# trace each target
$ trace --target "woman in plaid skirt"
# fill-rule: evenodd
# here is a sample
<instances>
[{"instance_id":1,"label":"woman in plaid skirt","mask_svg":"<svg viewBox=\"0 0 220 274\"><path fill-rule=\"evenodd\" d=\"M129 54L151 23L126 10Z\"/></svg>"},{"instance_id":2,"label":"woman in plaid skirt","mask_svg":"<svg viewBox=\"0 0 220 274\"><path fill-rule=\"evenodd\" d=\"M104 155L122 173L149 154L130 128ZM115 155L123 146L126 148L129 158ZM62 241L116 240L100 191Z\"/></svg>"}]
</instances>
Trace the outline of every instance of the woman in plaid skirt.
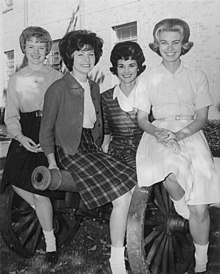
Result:
<instances>
[{"instance_id":1,"label":"woman in plaid skirt","mask_svg":"<svg viewBox=\"0 0 220 274\"><path fill-rule=\"evenodd\" d=\"M101 102L103 114L104 132L104 140L102 145L103 151L112 155L135 169L136 165L136 151L143 132L138 125L137 120L137 111L133 107L136 89L137 77L145 70L146 66L143 64L145 60L142 50L136 42L128 41L122 42L115 45L111 53L110 59L112 64L110 69L113 74L117 76L119 80L119 84L101 94Z\"/></svg>"},{"instance_id":2,"label":"woman in plaid skirt","mask_svg":"<svg viewBox=\"0 0 220 274\"><path fill-rule=\"evenodd\" d=\"M103 139L102 116L100 102L100 93L99 86L88 78L88 74L98 62L102 54L103 41L94 33L84 30L68 32L61 40L59 45L60 53L66 66L70 71L61 79L52 84L46 92L40 134L40 143L48 159L49 164L49 168L61 168L69 171L77 185L80 194L85 205L90 209L98 207L107 203L112 202L113 208L110 218L111 257L108 263L103 266L102 273L125 274L126 272L124 258L124 241L129 207L132 193L131 192L136 183L136 174L133 169L129 167L110 155L103 152L100 148Z\"/></svg>"}]
</instances>

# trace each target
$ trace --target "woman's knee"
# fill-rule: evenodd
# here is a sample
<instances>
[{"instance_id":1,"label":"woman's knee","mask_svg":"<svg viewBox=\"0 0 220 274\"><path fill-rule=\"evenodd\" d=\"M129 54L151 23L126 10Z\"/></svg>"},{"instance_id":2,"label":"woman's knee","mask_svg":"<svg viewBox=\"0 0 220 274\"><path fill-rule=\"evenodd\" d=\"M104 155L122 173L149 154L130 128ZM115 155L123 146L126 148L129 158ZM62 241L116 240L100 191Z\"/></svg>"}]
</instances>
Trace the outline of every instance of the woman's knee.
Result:
<instances>
[{"instance_id":1,"label":"woman's knee","mask_svg":"<svg viewBox=\"0 0 220 274\"><path fill-rule=\"evenodd\" d=\"M181 186L178 182L175 175L172 173L170 174L169 174L163 182L163 184L164 188L168 191L169 195L175 200L180 200L178 199L182 198L185 193L184 189Z\"/></svg>"},{"instance_id":2,"label":"woman's knee","mask_svg":"<svg viewBox=\"0 0 220 274\"><path fill-rule=\"evenodd\" d=\"M112 202L114 208L119 207L128 208L130 205L131 200L132 196L132 194L129 190L128 192L118 198L113 201Z\"/></svg>"},{"instance_id":3,"label":"woman's knee","mask_svg":"<svg viewBox=\"0 0 220 274\"><path fill-rule=\"evenodd\" d=\"M208 217L209 219L209 216L208 205L196 205L192 206L189 206L190 211L192 215L193 216L200 220L202 222L204 222Z\"/></svg>"},{"instance_id":4,"label":"woman's knee","mask_svg":"<svg viewBox=\"0 0 220 274\"><path fill-rule=\"evenodd\" d=\"M47 197L41 195L35 194L33 194L33 196L35 203L46 203L50 202L50 199Z\"/></svg>"}]
</instances>

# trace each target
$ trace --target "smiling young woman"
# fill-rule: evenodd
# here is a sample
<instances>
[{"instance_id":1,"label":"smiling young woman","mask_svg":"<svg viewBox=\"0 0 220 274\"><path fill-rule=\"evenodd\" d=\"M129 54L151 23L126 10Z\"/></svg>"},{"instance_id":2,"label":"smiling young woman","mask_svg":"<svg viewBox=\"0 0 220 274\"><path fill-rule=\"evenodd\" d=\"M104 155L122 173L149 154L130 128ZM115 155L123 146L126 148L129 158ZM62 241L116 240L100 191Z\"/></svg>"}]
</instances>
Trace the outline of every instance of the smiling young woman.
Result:
<instances>
[{"instance_id":1,"label":"smiling young woman","mask_svg":"<svg viewBox=\"0 0 220 274\"><path fill-rule=\"evenodd\" d=\"M186 22L177 18L169 18L161 21L156 24L153 31L154 42L149 44L150 48L163 58L160 65L151 69L138 83L136 100L135 105L138 110L138 123L144 132L137 151L137 173L139 186L150 186L159 182L163 183L173 201L177 213L184 218L189 220L190 231L195 245L195 264L192 268L192 273L206 273L208 258L208 246L210 222L208 204L220 202L220 188L219 179L208 144L204 135L203 129L207 121L209 106L213 103L208 88L208 81L206 75L201 71L192 68L182 62L181 56L187 53L192 47L193 43L189 42L190 28ZM152 123L148 122L151 108L155 119Z\"/></svg>"}]
</instances>

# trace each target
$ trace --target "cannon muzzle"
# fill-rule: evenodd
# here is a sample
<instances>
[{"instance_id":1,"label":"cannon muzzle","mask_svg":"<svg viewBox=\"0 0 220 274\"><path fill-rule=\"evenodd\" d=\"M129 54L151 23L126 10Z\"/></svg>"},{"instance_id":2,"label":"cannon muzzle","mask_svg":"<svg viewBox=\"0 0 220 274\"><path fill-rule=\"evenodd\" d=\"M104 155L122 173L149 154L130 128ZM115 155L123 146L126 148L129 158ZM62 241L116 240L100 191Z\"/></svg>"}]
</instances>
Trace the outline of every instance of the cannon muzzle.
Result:
<instances>
[{"instance_id":1,"label":"cannon muzzle","mask_svg":"<svg viewBox=\"0 0 220 274\"><path fill-rule=\"evenodd\" d=\"M42 190L42 191L47 189L52 190L59 190L73 192L77 192L77 188L76 184L73 179L70 172L66 171L67 170L49 169L44 166L40 166L36 168L33 170L31 179L33 187L38 190Z\"/></svg>"}]
</instances>

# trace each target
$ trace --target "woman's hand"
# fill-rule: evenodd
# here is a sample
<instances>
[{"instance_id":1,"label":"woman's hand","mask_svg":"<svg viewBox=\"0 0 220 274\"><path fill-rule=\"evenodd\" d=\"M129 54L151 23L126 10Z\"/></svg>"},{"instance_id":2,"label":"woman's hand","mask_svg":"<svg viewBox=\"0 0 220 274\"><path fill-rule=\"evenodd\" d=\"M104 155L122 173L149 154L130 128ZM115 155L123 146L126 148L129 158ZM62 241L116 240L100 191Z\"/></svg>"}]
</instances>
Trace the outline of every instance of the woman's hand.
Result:
<instances>
[{"instance_id":1,"label":"woman's hand","mask_svg":"<svg viewBox=\"0 0 220 274\"><path fill-rule=\"evenodd\" d=\"M180 148L178 142L176 140L176 135L172 131L165 129L158 128L155 132L155 137L157 141L158 142L170 148L174 151L178 153L180 152Z\"/></svg>"},{"instance_id":2,"label":"woman's hand","mask_svg":"<svg viewBox=\"0 0 220 274\"><path fill-rule=\"evenodd\" d=\"M165 129L161 128L157 128L155 131L155 136L158 142L166 140L167 141L172 139L176 139L176 137L175 133L172 132L172 131Z\"/></svg>"},{"instance_id":3,"label":"woman's hand","mask_svg":"<svg viewBox=\"0 0 220 274\"><path fill-rule=\"evenodd\" d=\"M28 137L24 136L22 136L19 142L20 142L21 145L29 151L34 153L38 153L39 152L40 144L37 145L33 140Z\"/></svg>"},{"instance_id":4,"label":"woman's hand","mask_svg":"<svg viewBox=\"0 0 220 274\"><path fill-rule=\"evenodd\" d=\"M51 153L47 155L48 162L49 164L48 169L58 169L59 171L59 167L57 165L54 153Z\"/></svg>"}]
</instances>

